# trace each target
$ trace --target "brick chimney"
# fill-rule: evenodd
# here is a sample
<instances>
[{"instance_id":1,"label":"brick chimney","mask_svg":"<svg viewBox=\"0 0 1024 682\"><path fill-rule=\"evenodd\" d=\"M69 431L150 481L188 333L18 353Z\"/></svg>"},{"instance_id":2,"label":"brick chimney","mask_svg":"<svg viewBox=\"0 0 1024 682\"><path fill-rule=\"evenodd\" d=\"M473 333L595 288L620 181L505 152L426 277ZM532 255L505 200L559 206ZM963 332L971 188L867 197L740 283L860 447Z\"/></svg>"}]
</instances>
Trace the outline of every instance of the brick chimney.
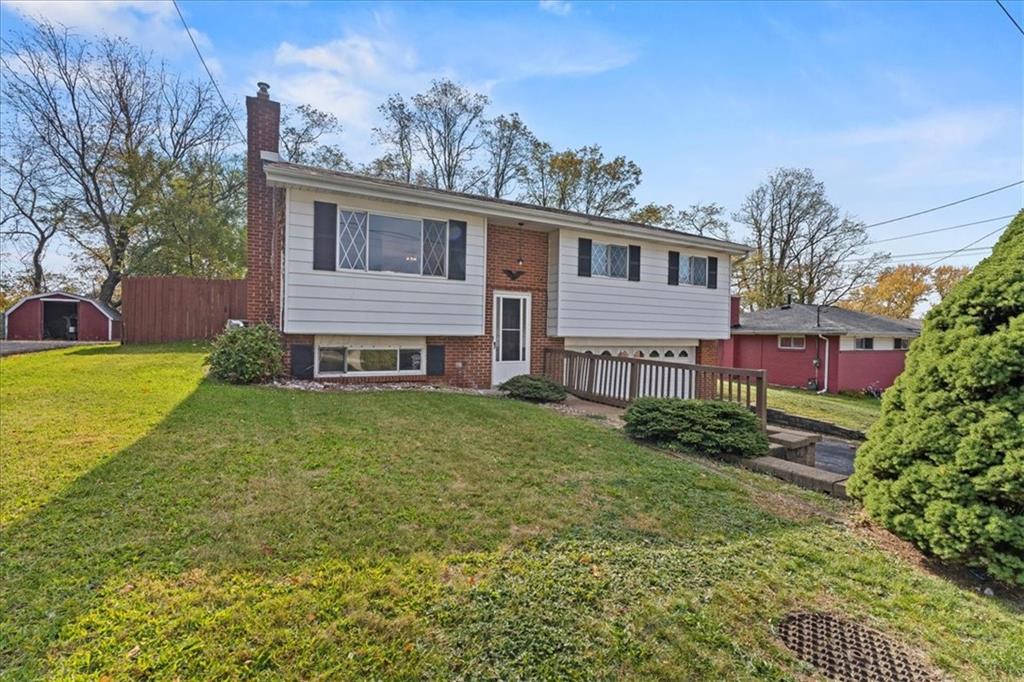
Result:
<instances>
[{"instance_id":1,"label":"brick chimney","mask_svg":"<svg viewBox=\"0 0 1024 682\"><path fill-rule=\"evenodd\" d=\"M280 133L280 103L270 100L268 83L259 82L257 95L246 97L247 121L247 268L246 287L247 295L246 316L250 322L267 322L280 329L280 284L281 252L283 237L283 190L268 187L263 169L262 152L278 153Z\"/></svg>"},{"instance_id":2,"label":"brick chimney","mask_svg":"<svg viewBox=\"0 0 1024 682\"><path fill-rule=\"evenodd\" d=\"M730 327L738 327L740 323L741 297L737 295L733 295L730 299Z\"/></svg>"}]
</instances>

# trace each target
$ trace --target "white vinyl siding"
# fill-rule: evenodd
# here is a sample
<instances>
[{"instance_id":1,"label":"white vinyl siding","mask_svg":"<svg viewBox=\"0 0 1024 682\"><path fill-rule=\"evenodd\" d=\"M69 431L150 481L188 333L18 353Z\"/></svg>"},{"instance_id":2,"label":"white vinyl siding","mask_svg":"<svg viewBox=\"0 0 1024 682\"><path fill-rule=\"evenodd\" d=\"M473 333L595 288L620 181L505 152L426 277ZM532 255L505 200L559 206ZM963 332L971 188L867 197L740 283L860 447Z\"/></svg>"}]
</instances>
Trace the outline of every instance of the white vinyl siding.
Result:
<instances>
[{"instance_id":1,"label":"white vinyl siding","mask_svg":"<svg viewBox=\"0 0 1024 682\"><path fill-rule=\"evenodd\" d=\"M284 303L283 328L286 333L309 334L411 335L438 336L479 336L484 331L485 222L482 217L423 206L377 200L340 193L288 189L283 299ZM340 211L363 211L441 221L458 220L467 222L466 277L465 281L415 274L345 270L331 271L313 270L313 201L335 203Z\"/></svg>"},{"instance_id":2,"label":"white vinyl siding","mask_svg":"<svg viewBox=\"0 0 1024 682\"><path fill-rule=\"evenodd\" d=\"M600 240L625 246L632 244L641 246L640 282L603 277L578 277L578 238L592 238L590 234L573 230L561 230L558 239L558 286L549 293L549 300L555 300L554 311L549 311L549 333L559 336L634 338L672 338L727 339L730 334L730 259L727 253L676 246L634 238L605 239ZM685 251L687 255L718 258L718 288L667 285L669 250Z\"/></svg>"}]
</instances>

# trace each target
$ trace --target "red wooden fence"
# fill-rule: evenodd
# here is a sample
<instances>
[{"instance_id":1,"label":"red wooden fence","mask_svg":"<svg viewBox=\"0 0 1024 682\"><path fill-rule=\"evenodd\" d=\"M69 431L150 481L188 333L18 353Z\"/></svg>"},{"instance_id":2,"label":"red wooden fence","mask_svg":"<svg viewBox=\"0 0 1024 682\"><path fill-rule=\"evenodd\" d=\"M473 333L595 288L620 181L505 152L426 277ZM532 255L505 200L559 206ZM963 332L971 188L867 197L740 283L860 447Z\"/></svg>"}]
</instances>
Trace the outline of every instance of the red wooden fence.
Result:
<instances>
[{"instance_id":1,"label":"red wooden fence","mask_svg":"<svg viewBox=\"0 0 1024 682\"><path fill-rule=\"evenodd\" d=\"M222 332L228 319L244 319L246 315L246 293L244 280L223 280L177 277L129 277L122 280L123 343L151 343L184 340L210 339Z\"/></svg>"}]
</instances>

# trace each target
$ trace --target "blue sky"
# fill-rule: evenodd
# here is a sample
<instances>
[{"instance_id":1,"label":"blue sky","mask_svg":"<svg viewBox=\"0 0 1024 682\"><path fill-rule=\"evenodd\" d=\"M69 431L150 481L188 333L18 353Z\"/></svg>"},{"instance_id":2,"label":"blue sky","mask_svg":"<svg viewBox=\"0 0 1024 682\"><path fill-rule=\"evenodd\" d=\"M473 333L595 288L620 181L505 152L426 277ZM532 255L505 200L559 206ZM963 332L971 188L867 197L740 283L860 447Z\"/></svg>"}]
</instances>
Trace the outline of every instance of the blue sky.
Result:
<instances>
[{"instance_id":1,"label":"blue sky","mask_svg":"<svg viewBox=\"0 0 1024 682\"><path fill-rule=\"evenodd\" d=\"M868 224L961 198L1024 178L1024 39L994 2L650 3L521 2L517 3L294 3L198 2L183 0L180 5L229 101L239 110L258 79L270 82L272 96L287 104L309 103L338 114L346 128L341 141L356 161L367 161L379 152L369 140L378 105L390 92L416 93L438 76L452 77L492 97L492 114L517 110L540 137L561 148L598 142L611 155L624 154L645 170L639 199L683 206L696 201L716 201L731 211L776 166L808 166L824 181L834 202ZM4 4L0 12L4 30L17 29L31 15L41 15L85 32L114 32L152 48L175 68L201 77L201 68L169 2ZM1024 205L1024 192L1018 187L976 201L872 230L878 239L1011 214ZM880 245L896 254L955 249L1001 225L993 223ZM1024 1L1003 0L1024 25ZM950 258L952 264L972 264L979 254Z\"/></svg>"}]
</instances>

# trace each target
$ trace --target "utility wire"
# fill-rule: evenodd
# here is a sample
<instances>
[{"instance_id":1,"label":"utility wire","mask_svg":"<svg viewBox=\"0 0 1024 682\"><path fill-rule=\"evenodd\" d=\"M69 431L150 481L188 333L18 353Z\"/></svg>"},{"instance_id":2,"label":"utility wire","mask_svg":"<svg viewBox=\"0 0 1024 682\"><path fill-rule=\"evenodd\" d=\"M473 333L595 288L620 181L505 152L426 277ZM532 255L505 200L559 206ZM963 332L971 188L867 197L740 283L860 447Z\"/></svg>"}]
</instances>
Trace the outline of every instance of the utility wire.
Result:
<instances>
[{"instance_id":1,"label":"utility wire","mask_svg":"<svg viewBox=\"0 0 1024 682\"><path fill-rule=\"evenodd\" d=\"M968 249L984 239L991 236L1004 229L1005 225L1000 227L957 250L948 255L939 258L928 264L929 268L944 260Z\"/></svg>"},{"instance_id":2,"label":"utility wire","mask_svg":"<svg viewBox=\"0 0 1024 682\"><path fill-rule=\"evenodd\" d=\"M172 0L174 6L182 24L209 78L221 100L222 104L229 115L238 133L243 144L247 143L247 139L227 102L222 93L216 80L212 74L188 25L176 0Z\"/></svg>"},{"instance_id":3,"label":"utility wire","mask_svg":"<svg viewBox=\"0 0 1024 682\"><path fill-rule=\"evenodd\" d=\"M1024 179L1016 182L965 198L952 202L931 208L865 226L865 229L868 229L888 224L929 213L956 205L1023 184L1024 184Z\"/></svg>"},{"instance_id":4,"label":"utility wire","mask_svg":"<svg viewBox=\"0 0 1024 682\"><path fill-rule=\"evenodd\" d=\"M1005 220L1015 217L1012 213L1011 215L1004 216L961 224L948 227L934 229L893 237L866 242L865 246L930 234L968 227L995 221L1000 220Z\"/></svg>"},{"instance_id":5,"label":"utility wire","mask_svg":"<svg viewBox=\"0 0 1024 682\"><path fill-rule=\"evenodd\" d=\"M957 253L966 252L984 251L992 248L991 246L970 248L971 244L967 247L953 250L940 250L924 252L897 254L881 257L879 260L883 262L893 261L899 259L914 258L924 256L931 256L945 254L951 256ZM855 258L845 259L839 262L847 263L864 262L874 260L874 257L864 257L860 258ZM981 237L978 241L986 237Z\"/></svg>"},{"instance_id":6,"label":"utility wire","mask_svg":"<svg viewBox=\"0 0 1024 682\"><path fill-rule=\"evenodd\" d=\"M1014 25L1021 34L1024 35L1024 30L1021 26L1000 0L996 0L996 2L1009 19Z\"/></svg>"}]
</instances>

